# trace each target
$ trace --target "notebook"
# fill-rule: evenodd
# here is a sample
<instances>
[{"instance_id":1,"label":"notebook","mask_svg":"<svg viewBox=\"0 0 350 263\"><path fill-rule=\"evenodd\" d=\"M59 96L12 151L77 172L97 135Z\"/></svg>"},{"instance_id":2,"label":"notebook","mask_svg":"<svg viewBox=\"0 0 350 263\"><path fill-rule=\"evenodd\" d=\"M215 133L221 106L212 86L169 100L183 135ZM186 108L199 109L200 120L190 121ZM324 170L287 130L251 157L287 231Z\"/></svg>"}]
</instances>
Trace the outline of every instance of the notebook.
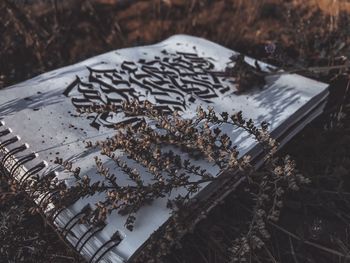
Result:
<instances>
[{"instance_id":1,"label":"notebook","mask_svg":"<svg viewBox=\"0 0 350 263\"><path fill-rule=\"evenodd\" d=\"M135 100L143 101L147 100L168 112L178 111L182 118L195 118L197 106L213 107L215 111L233 113L241 110L245 118L251 118L257 123L264 121L268 122L272 136L278 140L282 146L312 120L322 113L328 94L327 85L323 83L295 74L272 74L266 78L266 83L263 88L254 88L242 94L237 94L233 79L214 72L223 72L231 62L230 58L239 53L204 39L185 35L175 35L157 44L146 46L128 48L114 51L88 59L82 62L43 74L19 84L0 90L0 163L7 174L22 182L34 176L54 172L59 180L74 180L72 174L63 171L61 167L53 162L56 157L71 161L81 168L81 174L87 175L93 180L102 180L97 174L93 159L99 153L85 147L85 140L95 141L111 136L115 133L114 124L131 120L122 113L100 114L95 113L78 115L76 111L98 104L113 104L118 107L125 101ZM129 231L125 226L126 217L114 212L108 215L105 226L99 228L79 223L79 216L86 205L94 206L102 197L95 195L91 197L80 199L67 208L60 210L50 219L70 244L85 258L90 262L126 262L137 256L154 232L167 222L171 213L166 205L168 197L158 199L140 209L137 213L133 231ZM240 129L233 129L228 126L222 128L237 146L241 157L250 153L257 167L263 161L256 141ZM210 200L211 197L222 198L232 191L235 182L219 181L215 183L206 183L196 197ZM205 160L196 160L195 163L214 174L221 175L222 171ZM112 170L118 169L104 156L99 156L104 164ZM40 205L50 194L44 194L34 201ZM119 170L119 182L126 185L128 181ZM245 61L254 66L255 59L245 57ZM268 65L258 62L262 69L268 70ZM146 181L148 176L145 171L142 175ZM120 238L115 241L116 232ZM179 189L178 193L184 194L183 190ZM135 162L135 166L141 166Z\"/></svg>"}]
</instances>

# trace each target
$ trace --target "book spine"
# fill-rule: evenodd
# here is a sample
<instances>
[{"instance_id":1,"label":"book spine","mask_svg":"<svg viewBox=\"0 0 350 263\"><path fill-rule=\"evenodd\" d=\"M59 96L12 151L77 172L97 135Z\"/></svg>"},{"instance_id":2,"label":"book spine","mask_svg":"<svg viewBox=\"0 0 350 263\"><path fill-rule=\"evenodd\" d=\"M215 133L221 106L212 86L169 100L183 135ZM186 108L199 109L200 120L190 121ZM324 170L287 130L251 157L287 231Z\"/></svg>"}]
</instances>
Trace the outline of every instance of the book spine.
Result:
<instances>
[{"instance_id":1,"label":"book spine","mask_svg":"<svg viewBox=\"0 0 350 263\"><path fill-rule=\"evenodd\" d=\"M21 144L21 139L18 135L14 136L11 128L6 127L5 122L0 120L0 151L1 155L0 164L4 169L6 174L15 179L21 184L22 184L28 179L37 174L48 166L48 164L45 160L38 163L34 166L29 169L24 169L25 164L38 158L38 154L34 152L27 154L19 158L16 158L16 155L24 153L29 149L29 145L26 143ZM18 171L22 168L22 172Z\"/></svg>"},{"instance_id":2,"label":"book spine","mask_svg":"<svg viewBox=\"0 0 350 263\"><path fill-rule=\"evenodd\" d=\"M53 179L59 175L56 171L45 172L49 164L45 161L40 161L27 170L26 165L39 159L39 154L32 152L27 153L30 147L27 143L21 143L21 137L13 134L12 129L6 126L5 121L0 121L0 167L3 173L16 180L21 186L25 186L26 191L34 200L48 218L58 229L61 235L67 240L75 239L75 242L69 241L75 249L91 262L109 262L107 253L113 253L111 250L119 244L120 240L113 235L111 239L103 242L102 246L91 249L86 248L92 238L99 234L103 230L106 225L96 226L89 226L81 222L82 217L91 209L90 205L83 207L79 213L74 214L67 216L68 213L64 213L68 209L65 207L56 207L48 205L50 203L51 197L58 193L58 191L46 190L43 191L31 186L31 180L34 178L44 178L48 176ZM73 229L82 226L87 230L79 236L73 233ZM122 258L117 262L125 262ZM61 213L65 215L60 217ZM114 253L114 256L120 257ZM15 157L20 155L20 157Z\"/></svg>"}]
</instances>

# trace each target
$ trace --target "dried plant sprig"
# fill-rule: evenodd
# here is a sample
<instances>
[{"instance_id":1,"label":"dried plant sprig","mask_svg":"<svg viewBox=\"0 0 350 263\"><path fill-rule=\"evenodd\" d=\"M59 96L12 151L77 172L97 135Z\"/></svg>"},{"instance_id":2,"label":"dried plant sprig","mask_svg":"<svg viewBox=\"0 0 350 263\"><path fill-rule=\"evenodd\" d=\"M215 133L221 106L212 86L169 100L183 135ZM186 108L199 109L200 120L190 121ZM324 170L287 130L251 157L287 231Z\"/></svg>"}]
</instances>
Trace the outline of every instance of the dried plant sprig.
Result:
<instances>
[{"instance_id":1,"label":"dried plant sprig","mask_svg":"<svg viewBox=\"0 0 350 263\"><path fill-rule=\"evenodd\" d=\"M264 241L270 237L270 235L266 227L266 220L278 220L281 209L283 205L283 194L289 190L297 191L300 185L310 182L309 180L297 172L295 168L295 164L288 155L282 159L275 157L278 147L278 143L268 134L268 124L264 122L258 128L251 120L245 121L241 112L229 116L225 111L218 116L211 107L206 112L202 108L198 108L196 124L205 121L205 125L219 125L228 124L245 130L249 135L253 136L262 147L264 154L265 165L264 166L264 173L257 176L251 173L247 173L251 188L251 193L255 201L254 214L247 232L233 242L231 251L233 261L240 261L246 258L253 249L260 248L264 245ZM162 115L156 114L155 117ZM166 126L169 123L165 122Z\"/></svg>"},{"instance_id":2,"label":"dried plant sprig","mask_svg":"<svg viewBox=\"0 0 350 263\"><path fill-rule=\"evenodd\" d=\"M289 190L298 190L300 185L309 181L296 172L295 163L288 157L281 159L275 157L278 147L277 141L271 137L268 131L268 124L264 122L258 127L252 120L245 120L241 112L230 114L224 112L218 115L211 107L206 110L199 107L197 111L197 119L184 119L176 112L170 115L164 113L148 101L140 102L136 100L122 104L122 110L126 117L142 116L137 123L115 125L116 130L115 135L102 141L92 142L86 142L86 147L97 147L101 154L111 159L124 175L111 174L100 157L95 157L96 171L104 178L99 181L92 183L88 176L80 176L80 168L74 168L72 163L57 158L56 162L75 175L76 183L73 187L65 187L61 183L59 193L54 199L59 206L67 206L78 198L93 195L97 193L105 193L105 198L97 204L84 219L89 222L96 224L104 222L109 214L114 211L127 215L125 224L129 231L133 229L137 211L142 207L159 198L168 198L168 207L174 210L174 218L181 218L175 215L181 214L183 209L193 205L192 196L200 191L202 184L230 176L236 171L243 171L249 182L251 194L255 201L254 214L246 234L234 241L231 248L232 258L241 260L248 255L252 249L262 247L269 236L266 226L266 220L278 220L283 203L283 194ZM230 125L234 128L241 128L256 140L264 152L264 159L265 163L263 173L256 174L249 155L240 157L237 147L232 142L228 135L224 134L220 128L224 125ZM217 165L221 171L232 171L218 177L192 162L196 158L206 159ZM146 174L132 167L116 153L122 151L128 158L137 162L146 170ZM84 110L84 112L108 112L120 110L106 105L98 105ZM172 225L166 228L167 235L172 237L168 245L183 235L176 235ZM180 188L185 189L187 194L171 199L171 193ZM132 183L128 185L120 185L118 181L119 176L127 176ZM181 233L192 225L184 222L176 222L176 227L182 228ZM175 153L179 150L189 155L190 159ZM148 176L147 183L144 176ZM165 250L158 255L163 255Z\"/></svg>"},{"instance_id":3,"label":"dried plant sprig","mask_svg":"<svg viewBox=\"0 0 350 263\"><path fill-rule=\"evenodd\" d=\"M247 157L239 159L237 150L229 138L218 129L211 130L208 123L201 124L193 120L184 120L176 112L172 115L165 115L148 102L140 103L135 101L123 105L123 110L127 116L136 115L142 115L155 123L160 132L149 125L146 121L142 121L135 125L119 125L118 129L113 137L95 143L87 142L87 147L98 147L102 155L107 155L135 184L131 186L119 186L117 182L117 176L110 174L108 169L104 167L101 159L95 158L97 171L105 178L102 182L96 182L92 184L87 176L79 177L80 168L73 168L72 164L59 159L55 162L62 165L66 170L75 172L77 182L75 186L60 191L60 199L62 204L67 204L72 201L77 194L81 197L103 192L107 194L105 200L98 203L91 218L92 223L106 219L107 214L115 210L121 213L125 213L130 216L127 225L131 229L130 221L134 221L134 214L145 204L157 198L169 196L175 189L183 188L187 191L186 198L188 199L200 190L202 184L219 179L197 165L192 164L190 159L184 158L170 150L160 150L159 145L170 145L180 148L191 156L195 153L215 163L222 169L233 169L247 170L252 168ZM116 150L122 150L126 155L146 168L151 177L151 183L147 184L143 182L139 172L122 161L115 154ZM101 111L109 111L113 108L100 106L95 108Z\"/></svg>"}]
</instances>

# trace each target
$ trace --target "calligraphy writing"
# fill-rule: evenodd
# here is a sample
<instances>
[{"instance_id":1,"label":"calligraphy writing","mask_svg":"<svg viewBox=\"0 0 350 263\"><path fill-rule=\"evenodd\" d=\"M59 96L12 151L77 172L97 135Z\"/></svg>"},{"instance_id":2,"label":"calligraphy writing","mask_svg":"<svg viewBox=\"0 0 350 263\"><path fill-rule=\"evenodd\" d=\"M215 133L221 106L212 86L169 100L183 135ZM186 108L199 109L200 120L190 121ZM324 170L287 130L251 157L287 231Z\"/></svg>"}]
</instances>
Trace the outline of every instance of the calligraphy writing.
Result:
<instances>
[{"instance_id":1,"label":"calligraphy writing","mask_svg":"<svg viewBox=\"0 0 350 263\"><path fill-rule=\"evenodd\" d=\"M129 61L125 61L116 68L104 70L89 68L89 77L88 82L82 81L79 77L66 88L63 94L70 97L73 104L77 109L89 108L94 105L113 105L115 109L119 110L123 101L137 100L141 102L147 100L156 105L156 107L166 113L177 111L184 111L190 103L195 103L197 99L207 103L211 103L213 98L216 98L230 90L229 85L225 82L223 77L218 76L212 72L214 65L208 58L200 57L194 53L177 52L173 55L163 51L164 56L160 57L156 56L152 60L148 60L141 59L137 62ZM97 129L102 125L109 127L113 127L114 125L123 121L121 116L114 116L119 113L109 113L107 112L87 117L93 120L91 125Z\"/></svg>"}]
</instances>

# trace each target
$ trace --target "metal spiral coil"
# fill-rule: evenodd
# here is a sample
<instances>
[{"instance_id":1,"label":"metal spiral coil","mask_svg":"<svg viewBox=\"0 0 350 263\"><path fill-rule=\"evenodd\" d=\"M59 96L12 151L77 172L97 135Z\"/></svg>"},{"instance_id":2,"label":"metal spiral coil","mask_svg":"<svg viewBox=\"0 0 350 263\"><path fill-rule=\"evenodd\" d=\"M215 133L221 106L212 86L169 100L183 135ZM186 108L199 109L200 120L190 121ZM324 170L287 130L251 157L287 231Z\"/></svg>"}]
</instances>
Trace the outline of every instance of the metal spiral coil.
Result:
<instances>
[{"instance_id":1,"label":"metal spiral coil","mask_svg":"<svg viewBox=\"0 0 350 263\"><path fill-rule=\"evenodd\" d=\"M110 240L104 243L101 247L97 249L90 259L89 262L90 263L94 262L93 259L108 245L112 243L114 243L109 247L99 256L95 262L99 262L107 253L115 247L119 245L122 240L122 237L119 231L116 231L112 236Z\"/></svg>"},{"instance_id":2,"label":"metal spiral coil","mask_svg":"<svg viewBox=\"0 0 350 263\"><path fill-rule=\"evenodd\" d=\"M89 204L88 204L82 208L80 212L73 216L66 224L62 229L63 236L66 237L70 232L72 230L74 226L78 224L81 216L86 215L90 210L91 212L91 208ZM77 219L70 227L69 225L76 219Z\"/></svg>"},{"instance_id":3,"label":"metal spiral coil","mask_svg":"<svg viewBox=\"0 0 350 263\"><path fill-rule=\"evenodd\" d=\"M89 235L87 239L85 239L85 240L82 244L78 250L79 253L81 253L81 252L84 247L93 236L94 236L99 232L103 230L106 225L104 223L103 225L97 228L97 230L94 226L93 229L95 228L95 229L90 236ZM82 241L82 238L86 235L84 234L80 240L78 241ZM90 231L85 232L88 233L92 231Z\"/></svg>"}]
</instances>

